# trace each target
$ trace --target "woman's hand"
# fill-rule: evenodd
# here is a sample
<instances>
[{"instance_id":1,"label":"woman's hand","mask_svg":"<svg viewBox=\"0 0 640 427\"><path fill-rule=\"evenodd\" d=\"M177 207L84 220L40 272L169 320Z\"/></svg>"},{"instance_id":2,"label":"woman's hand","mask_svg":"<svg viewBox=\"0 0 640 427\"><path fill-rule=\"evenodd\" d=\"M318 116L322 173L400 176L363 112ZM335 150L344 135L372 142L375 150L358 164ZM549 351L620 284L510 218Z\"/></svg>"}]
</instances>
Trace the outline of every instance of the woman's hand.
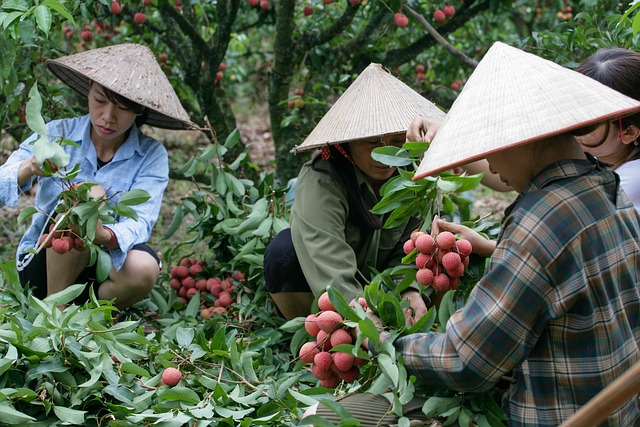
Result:
<instances>
[{"instance_id":1,"label":"woman's hand","mask_svg":"<svg viewBox=\"0 0 640 427\"><path fill-rule=\"evenodd\" d=\"M401 296L403 300L407 300L409 304L410 308L405 308L404 311L406 322L407 327L411 326L418 320L427 313L427 308L421 294L417 291L413 289L410 289L403 292Z\"/></svg>"},{"instance_id":2,"label":"woman's hand","mask_svg":"<svg viewBox=\"0 0 640 427\"><path fill-rule=\"evenodd\" d=\"M458 235L462 238L467 240L472 244L472 252L484 257L490 257L493 253L496 246L496 242L488 239L471 229L460 224L447 222L436 216L432 223L432 235L436 235L443 231L448 231Z\"/></svg>"},{"instance_id":3,"label":"woman's hand","mask_svg":"<svg viewBox=\"0 0 640 427\"><path fill-rule=\"evenodd\" d=\"M440 122L435 121L421 116L418 116L411 122L407 131L406 138L407 141L416 142L430 142L435 136L440 126Z\"/></svg>"}]
</instances>

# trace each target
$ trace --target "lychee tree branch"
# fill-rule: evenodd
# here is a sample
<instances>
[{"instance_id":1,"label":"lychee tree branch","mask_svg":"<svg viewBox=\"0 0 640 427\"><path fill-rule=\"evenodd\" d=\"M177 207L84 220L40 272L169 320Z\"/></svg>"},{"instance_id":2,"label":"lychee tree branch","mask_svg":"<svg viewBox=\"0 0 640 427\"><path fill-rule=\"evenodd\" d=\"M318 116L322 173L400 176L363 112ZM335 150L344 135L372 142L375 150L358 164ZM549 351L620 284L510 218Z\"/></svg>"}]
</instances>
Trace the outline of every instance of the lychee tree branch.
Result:
<instances>
[{"instance_id":1,"label":"lychee tree branch","mask_svg":"<svg viewBox=\"0 0 640 427\"><path fill-rule=\"evenodd\" d=\"M402 7L406 13L422 25L433 38L449 52L453 56L469 67L473 68L477 67L478 63L477 61L469 57L449 43L424 17L405 4Z\"/></svg>"}]
</instances>

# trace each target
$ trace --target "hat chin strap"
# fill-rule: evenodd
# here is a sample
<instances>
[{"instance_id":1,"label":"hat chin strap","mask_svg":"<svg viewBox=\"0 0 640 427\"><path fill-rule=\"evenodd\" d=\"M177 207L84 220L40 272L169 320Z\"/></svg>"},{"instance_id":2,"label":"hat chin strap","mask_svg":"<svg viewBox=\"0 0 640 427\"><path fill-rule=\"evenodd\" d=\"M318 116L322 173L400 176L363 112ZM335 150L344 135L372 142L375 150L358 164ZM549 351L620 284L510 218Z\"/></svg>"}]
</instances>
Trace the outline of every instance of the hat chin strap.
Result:
<instances>
[{"instance_id":1,"label":"hat chin strap","mask_svg":"<svg viewBox=\"0 0 640 427\"><path fill-rule=\"evenodd\" d=\"M355 163L348 153L346 151L340 144L333 145L336 149L338 151L353 165L355 165ZM322 147L321 152L321 157L323 160L327 160L333 157L330 148L332 146L326 146Z\"/></svg>"}]
</instances>

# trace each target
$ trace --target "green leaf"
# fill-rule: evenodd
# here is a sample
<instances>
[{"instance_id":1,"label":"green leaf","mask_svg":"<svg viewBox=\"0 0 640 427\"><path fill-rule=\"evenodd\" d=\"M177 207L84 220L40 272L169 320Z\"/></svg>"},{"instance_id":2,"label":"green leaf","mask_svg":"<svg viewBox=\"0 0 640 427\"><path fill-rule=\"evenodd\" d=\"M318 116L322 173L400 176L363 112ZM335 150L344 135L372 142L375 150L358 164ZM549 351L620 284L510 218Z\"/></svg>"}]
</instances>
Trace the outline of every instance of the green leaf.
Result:
<instances>
[{"instance_id":1,"label":"green leaf","mask_svg":"<svg viewBox=\"0 0 640 427\"><path fill-rule=\"evenodd\" d=\"M423 413L428 417L437 417L451 409L459 406L459 402L458 398L454 397L430 397L424 404L422 408Z\"/></svg>"},{"instance_id":2,"label":"green leaf","mask_svg":"<svg viewBox=\"0 0 640 427\"><path fill-rule=\"evenodd\" d=\"M78 425L82 425L85 420L85 415L88 411L84 411L76 410L71 408L59 406L54 406L54 412L57 417L62 421L67 424Z\"/></svg>"},{"instance_id":3,"label":"green leaf","mask_svg":"<svg viewBox=\"0 0 640 427\"><path fill-rule=\"evenodd\" d=\"M118 201L118 204L129 206L134 206L139 205L148 201L151 197L149 193L145 190L139 189L135 189L123 194Z\"/></svg>"},{"instance_id":4,"label":"green leaf","mask_svg":"<svg viewBox=\"0 0 640 427\"><path fill-rule=\"evenodd\" d=\"M37 87L37 81L32 87L29 93L29 99L27 102L25 111L27 124L32 131L41 136L47 135L46 124L41 114L42 104L42 100Z\"/></svg>"},{"instance_id":5,"label":"green leaf","mask_svg":"<svg viewBox=\"0 0 640 427\"><path fill-rule=\"evenodd\" d=\"M45 6L55 11L61 15L73 25L75 25L75 21L73 17L67 10L60 1L56 0L47 0L40 4Z\"/></svg>"},{"instance_id":6,"label":"green leaf","mask_svg":"<svg viewBox=\"0 0 640 427\"><path fill-rule=\"evenodd\" d=\"M431 307L424 316L423 316L416 322L407 330L406 334L423 333L429 332L432 328L436 318L436 312L434 307Z\"/></svg>"},{"instance_id":7,"label":"green leaf","mask_svg":"<svg viewBox=\"0 0 640 427\"><path fill-rule=\"evenodd\" d=\"M377 147L372 151L371 156L373 159L387 165L397 167L402 167L407 166L412 164L412 159L409 158L409 153L405 150L393 146Z\"/></svg>"},{"instance_id":8,"label":"green leaf","mask_svg":"<svg viewBox=\"0 0 640 427\"><path fill-rule=\"evenodd\" d=\"M20 213L17 220L18 224L22 224L26 221L30 219L36 212L37 214L37 209L34 207L31 206L24 208Z\"/></svg>"},{"instance_id":9,"label":"green leaf","mask_svg":"<svg viewBox=\"0 0 640 427\"><path fill-rule=\"evenodd\" d=\"M228 135L225 141L224 145L226 148L231 149L237 145L240 141L240 134L238 129L236 128Z\"/></svg>"},{"instance_id":10,"label":"green leaf","mask_svg":"<svg viewBox=\"0 0 640 427\"><path fill-rule=\"evenodd\" d=\"M120 367L123 372L126 372L131 373L137 376L149 378L152 376L147 370L140 366L134 363L130 362L123 362Z\"/></svg>"},{"instance_id":11,"label":"green leaf","mask_svg":"<svg viewBox=\"0 0 640 427\"><path fill-rule=\"evenodd\" d=\"M369 340L373 342L374 346L378 346L380 339L380 333L372 319L367 317L362 319L358 322L358 328Z\"/></svg>"},{"instance_id":12,"label":"green leaf","mask_svg":"<svg viewBox=\"0 0 640 427\"><path fill-rule=\"evenodd\" d=\"M0 419L2 419L2 422L7 424L12 425L36 421L36 419L13 408L8 402L4 401L5 402L0 402Z\"/></svg>"},{"instance_id":13,"label":"green leaf","mask_svg":"<svg viewBox=\"0 0 640 427\"><path fill-rule=\"evenodd\" d=\"M345 318L351 321L355 322L359 322L360 318L354 310L346 301L343 296L330 285L325 288L329 295L329 298L337 312Z\"/></svg>"},{"instance_id":14,"label":"green leaf","mask_svg":"<svg viewBox=\"0 0 640 427\"><path fill-rule=\"evenodd\" d=\"M181 386L176 386L159 392L158 397L159 400L174 401L179 401L194 405L200 403L200 398L196 392L187 387Z\"/></svg>"},{"instance_id":15,"label":"green leaf","mask_svg":"<svg viewBox=\"0 0 640 427\"><path fill-rule=\"evenodd\" d=\"M51 11L48 6L43 5L38 5L35 10L35 17L38 26L44 33L48 38L50 27L51 29L52 17Z\"/></svg>"},{"instance_id":16,"label":"green leaf","mask_svg":"<svg viewBox=\"0 0 640 427\"><path fill-rule=\"evenodd\" d=\"M184 208L182 205L178 205L175 210L171 224L162 238L164 240L170 238L178 229L182 223L185 215Z\"/></svg>"},{"instance_id":17,"label":"green leaf","mask_svg":"<svg viewBox=\"0 0 640 427\"><path fill-rule=\"evenodd\" d=\"M400 329L405 327L406 322L402 308L397 298L391 294L386 293L382 295L381 300L378 304L377 308L378 310L378 314L383 323L393 328Z\"/></svg>"},{"instance_id":18,"label":"green leaf","mask_svg":"<svg viewBox=\"0 0 640 427\"><path fill-rule=\"evenodd\" d=\"M111 257L106 251L100 250L97 253L96 275L96 279L98 283L104 282L108 277L112 267L112 262Z\"/></svg>"}]
</instances>

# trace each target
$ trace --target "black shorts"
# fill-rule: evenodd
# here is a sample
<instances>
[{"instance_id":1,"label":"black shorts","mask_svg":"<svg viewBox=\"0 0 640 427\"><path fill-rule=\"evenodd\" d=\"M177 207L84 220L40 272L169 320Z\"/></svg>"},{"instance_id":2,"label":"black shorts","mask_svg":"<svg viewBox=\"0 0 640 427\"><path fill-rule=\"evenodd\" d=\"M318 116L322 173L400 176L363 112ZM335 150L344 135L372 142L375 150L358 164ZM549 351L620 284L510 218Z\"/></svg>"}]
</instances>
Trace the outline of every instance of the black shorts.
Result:
<instances>
[{"instance_id":1,"label":"black shorts","mask_svg":"<svg viewBox=\"0 0 640 427\"><path fill-rule=\"evenodd\" d=\"M18 272L21 285L25 287L28 283L32 290L33 295L39 299L44 299L47 295L46 250L42 250L36 255L31 260L22 270ZM83 270L74 283L81 284L87 283L88 285L80 296L78 296L74 302L81 304L89 300L89 291L91 284L95 287L94 291L97 295L97 290L100 285L96 280L96 269L95 265L87 267ZM161 266L161 260L154 250L145 244L138 244L133 246L131 250L139 250L150 254ZM22 254L20 257L21 260L26 254Z\"/></svg>"},{"instance_id":2,"label":"black shorts","mask_svg":"<svg viewBox=\"0 0 640 427\"><path fill-rule=\"evenodd\" d=\"M311 292L310 287L303 273L293 245L291 234L291 230L287 228L278 233L266 248L264 256L264 268L266 288L272 293L287 292Z\"/></svg>"}]
</instances>

